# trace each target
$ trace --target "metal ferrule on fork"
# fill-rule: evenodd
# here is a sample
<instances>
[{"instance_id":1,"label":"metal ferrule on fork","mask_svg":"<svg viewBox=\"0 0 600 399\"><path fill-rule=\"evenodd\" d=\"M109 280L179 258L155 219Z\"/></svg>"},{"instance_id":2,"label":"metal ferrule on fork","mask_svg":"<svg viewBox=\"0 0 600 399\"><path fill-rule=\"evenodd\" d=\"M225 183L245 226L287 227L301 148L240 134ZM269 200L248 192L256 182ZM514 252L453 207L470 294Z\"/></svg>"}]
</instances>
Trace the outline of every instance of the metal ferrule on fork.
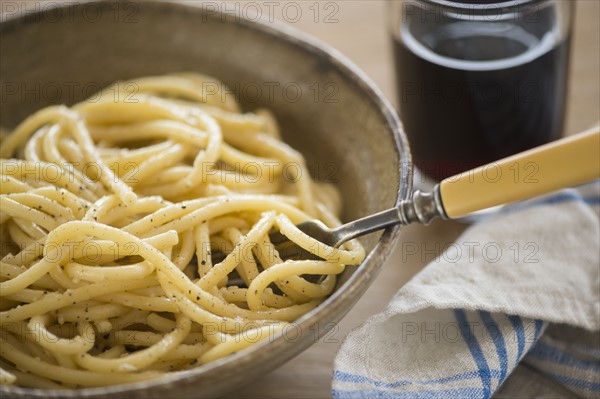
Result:
<instances>
[{"instance_id":1,"label":"metal ferrule on fork","mask_svg":"<svg viewBox=\"0 0 600 399\"><path fill-rule=\"evenodd\" d=\"M436 185L432 193L425 193L417 190L413 195L413 197L402 201L397 208L400 221L401 224L406 225L417 222L424 224L429 224L435 217L447 218L441 199L439 185Z\"/></svg>"}]
</instances>

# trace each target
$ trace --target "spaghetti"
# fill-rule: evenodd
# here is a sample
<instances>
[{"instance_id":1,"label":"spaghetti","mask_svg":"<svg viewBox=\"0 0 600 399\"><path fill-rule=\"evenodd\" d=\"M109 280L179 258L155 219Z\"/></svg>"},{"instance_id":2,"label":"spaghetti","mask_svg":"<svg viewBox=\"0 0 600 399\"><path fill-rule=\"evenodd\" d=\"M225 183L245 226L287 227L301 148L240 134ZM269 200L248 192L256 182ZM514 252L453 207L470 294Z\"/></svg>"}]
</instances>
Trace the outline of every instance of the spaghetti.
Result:
<instances>
[{"instance_id":1,"label":"spaghetti","mask_svg":"<svg viewBox=\"0 0 600 399\"><path fill-rule=\"evenodd\" d=\"M0 229L2 252L0 267L0 383L39 388L76 388L136 382L204 364L283 333L287 325L315 307L334 290L335 278L348 265L357 265L364 259L364 250L355 240L338 249L329 248L301 232L295 225L307 219L317 218L335 226L341 202L335 188L311 180L303 156L281 141L275 118L266 110L242 114L235 100L222 94L222 83L197 73L141 78L126 84L118 83L74 107L54 106L37 111L1 141ZM283 260L268 234L278 231L299 246L315 255L318 260ZM308 275L322 275L317 282Z\"/></svg>"}]
</instances>

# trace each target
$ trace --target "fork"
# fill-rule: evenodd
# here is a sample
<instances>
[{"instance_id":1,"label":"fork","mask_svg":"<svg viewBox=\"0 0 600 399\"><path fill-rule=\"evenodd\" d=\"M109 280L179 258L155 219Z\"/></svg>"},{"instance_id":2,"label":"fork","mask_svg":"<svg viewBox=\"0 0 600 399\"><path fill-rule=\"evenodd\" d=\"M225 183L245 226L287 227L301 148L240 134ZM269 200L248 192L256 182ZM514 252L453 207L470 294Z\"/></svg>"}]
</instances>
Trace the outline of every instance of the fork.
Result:
<instances>
[{"instance_id":1,"label":"fork","mask_svg":"<svg viewBox=\"0 0 600 399\"><path fill-rule=\"evenodd\" d=\"M354 238L396 225L406 225L417 222L427 224L437 217L445 219L459 219L477 211L534 197L559 189L578 185L600 177L600 129L596 127L585 132L546 144L446 179L435 186L432 193L416 191L412 197L399 202L395 207L330 229L319 220L309 220L296 225L299 229L316 240L332 247L337 247ZM315 258L312 254L292 244L280 232L272 232L269 237L278 249L282 249L286 257Z\"/></svg>"}]
</instances>

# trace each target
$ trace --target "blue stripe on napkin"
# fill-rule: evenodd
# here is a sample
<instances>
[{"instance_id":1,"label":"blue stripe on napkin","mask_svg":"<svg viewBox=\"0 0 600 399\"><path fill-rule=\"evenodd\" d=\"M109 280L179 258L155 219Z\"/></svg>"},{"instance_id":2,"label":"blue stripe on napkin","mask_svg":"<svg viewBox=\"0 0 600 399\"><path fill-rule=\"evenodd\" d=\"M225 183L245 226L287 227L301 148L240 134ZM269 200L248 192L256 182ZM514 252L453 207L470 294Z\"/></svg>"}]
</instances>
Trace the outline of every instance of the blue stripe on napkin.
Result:
<instances>
[{"instance_id":1,"label":"blue stripe on napkin","mask_svg":"<svg viewBox=\"0 0 600 399\"><path fill-rule=\"evenodd\" d=\"M506 377L508 366L508 359L505 342L500 330L497 324L494 320L489 312L480 311L479 314L485 325L488 332L492 338L494 342L496 349L501 368L500 380L504 381Z\"/></svg>"},{"instance_id":2,"label":"blue stripe on napkin","mask_svg":"<svg viewBox=\"0 0 600 399\"><path fill-rule=\"evenodd\" d=\"M472 356L479 370L479 374L483 388L482 396L486 398L490 397L491 385L490 370L487 362L483 354L476 338L472 333L464 311L459 309L454 310L456 319L459 323L461 334L468 346Z\"/></svg>"}]
</instances>

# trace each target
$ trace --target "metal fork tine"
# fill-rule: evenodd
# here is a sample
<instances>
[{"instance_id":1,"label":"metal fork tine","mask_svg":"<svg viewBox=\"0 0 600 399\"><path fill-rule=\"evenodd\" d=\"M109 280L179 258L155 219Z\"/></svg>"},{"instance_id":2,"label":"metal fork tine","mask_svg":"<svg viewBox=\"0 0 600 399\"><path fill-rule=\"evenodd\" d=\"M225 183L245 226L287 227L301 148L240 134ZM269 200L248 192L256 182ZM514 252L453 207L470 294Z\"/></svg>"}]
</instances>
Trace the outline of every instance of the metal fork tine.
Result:
<instances>
[{"instance_id":1,"label":"metal fork tine","mask_svg":"<svg viewBox=\"0 0 600 399\"><path fill-rule=\"evenodd\" d=\"M274 230L269 233L269 239L274 246L282 260L318 260L323 258L316 256L300 247L278 231ZM217 249L212 249L211 252L212 265L220 263L226 258L227 254L224 252ZM300 223L298 226L299 229L310 235L316 233L310 229L312 228L310 221L309 223ZM197 263L195 256L191 263ZM319 239L319 236L314 238Z\"/></svg>"},{"instance_id":2,"label":"metal fork tine","mask_svg":"<svg viewBox=\"0 0 600 399\"><path fill-rule=\"evenodd\" d=\"M315 260L322 259L318 257L300 247L295 244L287 246L283 248L277 248L278 252L280 256L283 260Z\"/></svg>"},{"instance_id":3,"label":"metal fork tine","mask_svg":"<svg viewBox=\"0 0 600 399\"><path fill-rule=\"evenodd\" d=\"M279 244L284 243L289 241L287 237L282 234L278 231L273 231L269 233L269 238L272 244L276 246Z\"/></svg>"}]
</instances>

